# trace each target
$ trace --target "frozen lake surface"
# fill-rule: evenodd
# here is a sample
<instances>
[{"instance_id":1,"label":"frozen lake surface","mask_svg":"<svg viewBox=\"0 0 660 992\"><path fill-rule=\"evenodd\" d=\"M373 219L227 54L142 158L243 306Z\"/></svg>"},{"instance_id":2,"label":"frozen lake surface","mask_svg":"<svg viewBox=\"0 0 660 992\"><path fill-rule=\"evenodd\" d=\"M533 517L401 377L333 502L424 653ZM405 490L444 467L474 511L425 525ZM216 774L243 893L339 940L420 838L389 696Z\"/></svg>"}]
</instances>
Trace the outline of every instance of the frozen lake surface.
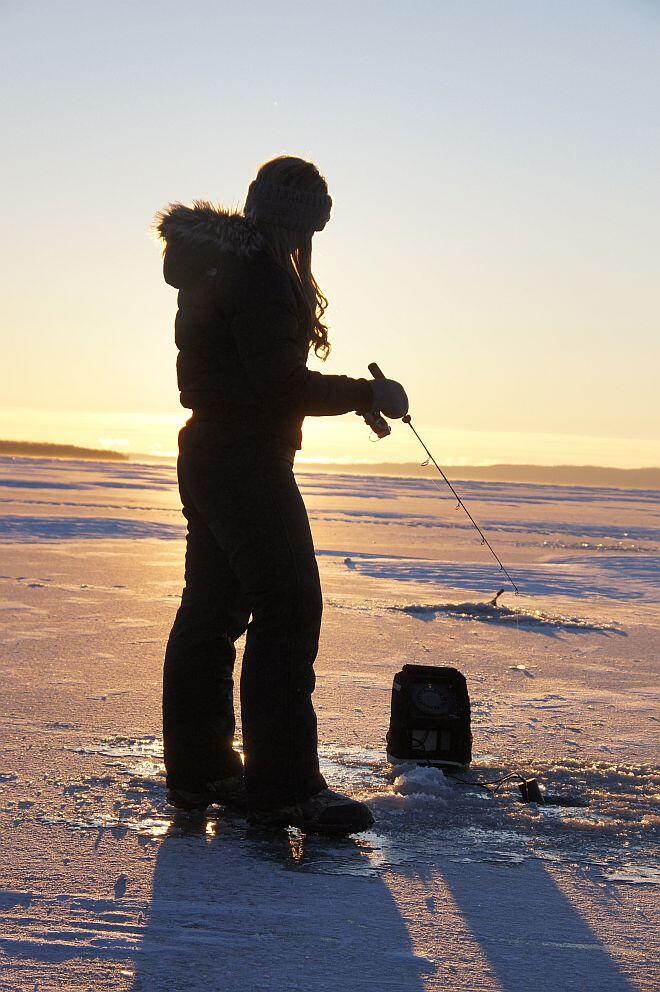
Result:
<instances>
[{"instance_id":1,"label":"frozen lake surface","mask_svg":"<svg viewBox=\"0 0 660 992\"><path fill-rule=\"evenodd\" d=\"M660 774L658 767L657 648L660 565L659 494L653 491L466 482L458 487L522 589L491 602L505 581L465 518L429 480L297 473L311 517L324 590L325 612L315 697L326 777L333 784L371 802L377 819L372 832L342 841L303 837L294 830L267 838L219 810L197 819L175 815L165 802L160 731L160 681L163 649L181 590L184 539L173 466L0 458L0 674L2 681L0 792L2 879L0 886L0 990L274 992L480 990L657 990L660 980L656 951ZM472 700L475 774L492 779L512 769L538 777L548 792L575 792L585 805L568 809L522 805L514 782L492 796L427 769L388 766L384 753L392 676L406 662L455 665L466 675Z\"/></svg>"}]
</instances>

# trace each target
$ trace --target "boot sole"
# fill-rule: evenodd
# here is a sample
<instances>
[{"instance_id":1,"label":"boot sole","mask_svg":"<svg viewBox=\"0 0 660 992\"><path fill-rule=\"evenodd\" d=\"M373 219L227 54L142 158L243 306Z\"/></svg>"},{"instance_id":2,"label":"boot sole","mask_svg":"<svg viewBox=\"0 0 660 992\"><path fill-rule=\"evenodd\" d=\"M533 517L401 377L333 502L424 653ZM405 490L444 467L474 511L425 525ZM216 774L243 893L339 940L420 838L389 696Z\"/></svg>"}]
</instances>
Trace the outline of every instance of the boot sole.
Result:
<instances>
[{"instance_id":1,"label":"boot sole","mask_svg":"<svg viewBox=\"0 0 660 992\"><path fill-rule=\"evenodd\" d=\"M245 813L246 809L246 802L237 797L228 797L212 796L198 799L184 795L171 790L167 795L167 803L177 809L189 812L200 812L213 805L218 805L233 811Z\"/></svg>"},{"instance_id":2,"label":"boot sole","mask_svg":"<svg viewBox=\"0 0 660 992\"><path fill-rule=\"evenodd\" d=\"M366 818L359 823L344 823L330 824L316 823L293 817L287 818L261 818L248 815L248 822L252 827L272 831L278 831L290 827L294 827L306 834L312 834L335 837L340 837L363 832L369 829L374 823L373 818L366 820Z\"/></svg>"}]
</instances>

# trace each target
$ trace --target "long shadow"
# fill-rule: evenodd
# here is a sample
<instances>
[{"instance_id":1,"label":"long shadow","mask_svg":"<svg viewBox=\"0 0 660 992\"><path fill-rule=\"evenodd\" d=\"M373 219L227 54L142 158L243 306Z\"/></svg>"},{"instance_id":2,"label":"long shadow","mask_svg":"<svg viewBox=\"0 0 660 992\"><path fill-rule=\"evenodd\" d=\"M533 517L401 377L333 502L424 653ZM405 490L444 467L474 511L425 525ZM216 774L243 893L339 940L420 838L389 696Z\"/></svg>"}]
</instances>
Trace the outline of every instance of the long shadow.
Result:
<instances>
[{"instance_id":1,"label":"long shadow","mask_svg":"<svg viewBox=\"0 0 660 992\"><path fill-rule=\"evenodd\" d=\"M538 859L530 859L519 865L477 864L444 864L436 868L457 906L468 929L487 959L504 992L591 992L633 992L633 987L621 973L604 946Z\"/></svg>"},{"instance_id":2,"label":"long shadow","mask_svg":"<svg viewBox=\"0 0 660 992\"><path fill-rule=\"evenodd\" d=\"M634 992L631 986L591 928L538 859L532 857L517 864L480 861L419 849L417 859L396 837L380 838L388 879L381 877L368 847L355 842L294 841L285 834L249 837L244 827L212 826L164 837L156 860L151 907L141 947L135 958L135 974L131 992L156 992L210 990L253 992L334 992L341 988L357 992L415 992L443 987L453 977L458 989L493 987L478 957L485 958L501 992ZM398 881L424 890L427 911L423 920L403 918L391 894ZM410 934L414 928L418 950L423 945L423 956L415 956Z\"/></svg>"},{"instance_id":3,"label":"long shadow","mask_svg":"<svg viewBox=\"0 0 660 992\"><path fill-rule=\"evenodd\" d=\"M301 865L305 852L292 846L287 834L251 839L244 828L226 828L220 820L215 835L207 835L203 825L200 833L166 836L161 843L155 867L150 912L140 950L136 956L132 992L164 992L186 990L240 992L331 992L362 989L419 992L425 988L420 975L428 963L414 956L408 931L385 882L371 871L343 874L308 871ZM361 860L360 852L352 841L341 842L350 860Z\"/></svg>"}]
</instances>

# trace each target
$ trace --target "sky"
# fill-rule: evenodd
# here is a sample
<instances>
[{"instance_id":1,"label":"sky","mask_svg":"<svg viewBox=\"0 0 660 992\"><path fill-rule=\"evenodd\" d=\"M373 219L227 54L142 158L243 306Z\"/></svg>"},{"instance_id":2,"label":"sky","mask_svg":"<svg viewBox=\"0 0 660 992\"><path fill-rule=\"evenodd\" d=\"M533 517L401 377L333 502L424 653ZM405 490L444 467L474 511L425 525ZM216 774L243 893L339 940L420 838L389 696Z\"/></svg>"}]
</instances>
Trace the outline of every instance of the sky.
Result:
<instances>
[{"instance_id":1,"label":"sky","mask_svg":"<svg viewBox=\"0 0 660 992\"><path fill-rule=\"evenodd\" d=\"M310 367L362 377L371 360L407 388L415 424L446 464L521 462L643 466L660 465L658 224L660 220L660 4L655 0L438 0L252 3L0 0L1 123L3 132L0 333L4 375L0 409L0 437L87 444L135 452L172 453L186 414L178 404L173 336L176 293L162 281L161 257L150 227L154 214L168 202L201 198L239 209L260 163L282 152L313 160L325 176L334 202L331 223L314 238L314 272L327 297L332 355L324 365L311 357ZM355 414L339 418L307 418L301 459L312 461L415 461L419 450L402 424L378 444Z\"/></svg>"}]
</instances>

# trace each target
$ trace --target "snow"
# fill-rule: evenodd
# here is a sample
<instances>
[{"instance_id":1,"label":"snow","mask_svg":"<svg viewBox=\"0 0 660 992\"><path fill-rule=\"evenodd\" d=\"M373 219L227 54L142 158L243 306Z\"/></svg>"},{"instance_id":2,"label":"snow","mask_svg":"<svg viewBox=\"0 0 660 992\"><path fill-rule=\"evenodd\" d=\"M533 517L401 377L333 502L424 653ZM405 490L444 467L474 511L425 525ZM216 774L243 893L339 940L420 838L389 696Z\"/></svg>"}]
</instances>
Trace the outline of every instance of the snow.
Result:
<instances>
[{"instance_id":1,"label":"snow","mask_svg":"<svg viewBox=\"0 0 660 992\"><path fill-rule=\"evenodd\" d=\"M135 992L389 990L656 990L660 977L654 942L659 871L654 855L660 815L660 772L657 766L658 493L649 491L464 482L458 488L521 587L519 598L508 591L492 602L506 582L463 518L429 480L298 474L314 531L326 600L316 699L324 773L332 784L370 802L377 820L369 833L341 841L301 836L296 830L264 837L221 810L186 818L165 805L159 718L162 653L182 582L183 535L173 466L0 458L0 673L3 689L0 770L0 989L24 992L55 989ZM466 674L472 702L475 759L469 776L492 780L513 769L537 778L547 793L576 794L583 807L523 806L514 781L492 794L429 767L386 763L385 744L392 676L405 662L456 665Z\"/></svg>"}]
</instances>

